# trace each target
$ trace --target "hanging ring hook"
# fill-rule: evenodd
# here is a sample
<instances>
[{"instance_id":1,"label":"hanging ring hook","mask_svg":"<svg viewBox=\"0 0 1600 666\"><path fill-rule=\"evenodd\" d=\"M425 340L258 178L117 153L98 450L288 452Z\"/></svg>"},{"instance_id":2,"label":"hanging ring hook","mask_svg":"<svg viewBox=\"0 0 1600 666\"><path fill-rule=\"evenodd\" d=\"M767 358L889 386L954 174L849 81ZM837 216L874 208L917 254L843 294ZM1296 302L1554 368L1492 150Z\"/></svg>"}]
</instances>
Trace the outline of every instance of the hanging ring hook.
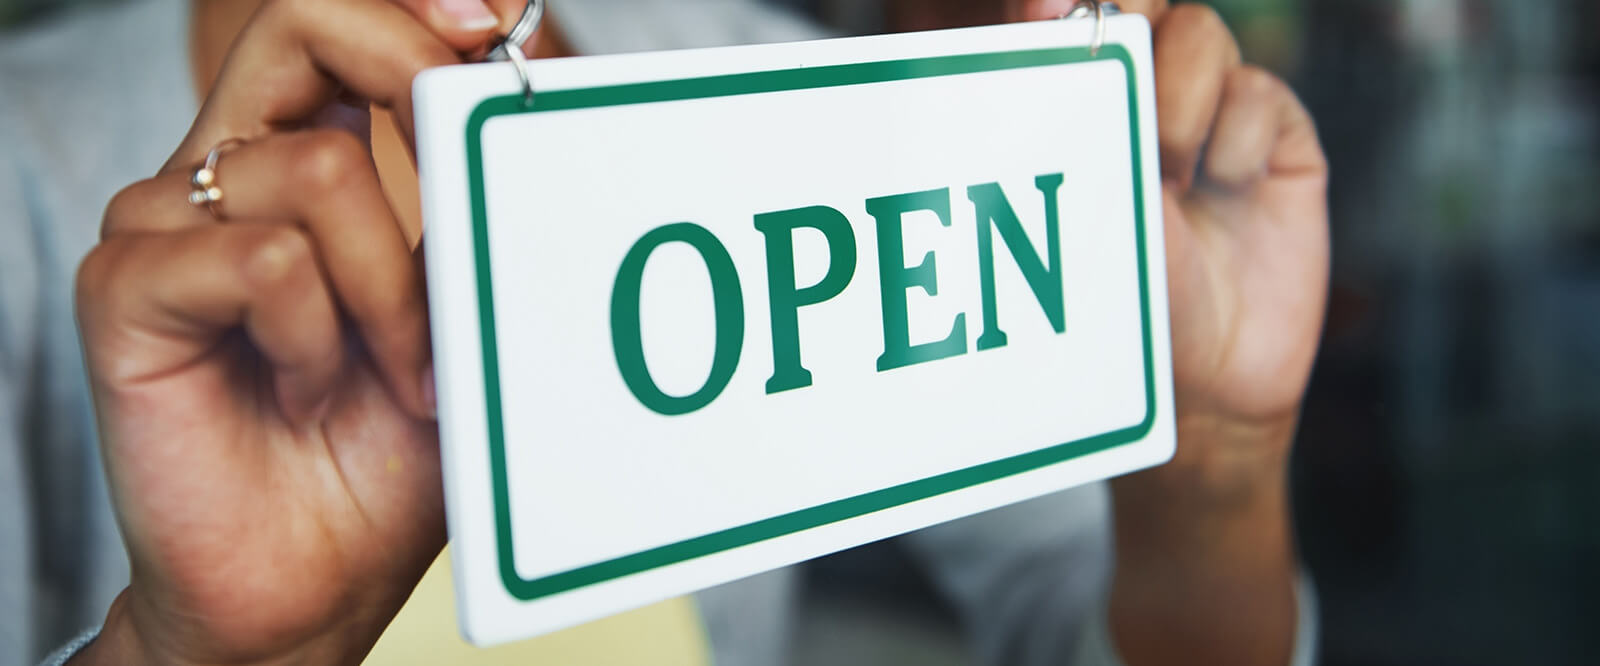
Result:
<instances>
[{"instance_id":1,"label":"hanging ring hook","mask_svg":"<svg viewBox=\"0 0 1600 666\"><path fill-rule=\"evenodd\" d=\"M1063 19L1083 19L1092 15L1096 22L1094 38L1090 46L1090 56L1096 56L1106 40L1106 16L1120 13L1120 9L1116 3L1108 0L1079 0L1072 9L1059 17Z\"/></svg>"},{"instance_id":2,"label":"hanging ring hook","mask_svg":"<svg viewBox=\"0 0 1600 666\"><path fill-rule=\"evenodd\" d=\"M487 54L486 61L509 61L514 65L522 87L524 107L529 108L533 106L535 94L524 46L541 25L545 12L546 0L529 0L519 20L499 44Z\"/></svg>"}]
</instances>

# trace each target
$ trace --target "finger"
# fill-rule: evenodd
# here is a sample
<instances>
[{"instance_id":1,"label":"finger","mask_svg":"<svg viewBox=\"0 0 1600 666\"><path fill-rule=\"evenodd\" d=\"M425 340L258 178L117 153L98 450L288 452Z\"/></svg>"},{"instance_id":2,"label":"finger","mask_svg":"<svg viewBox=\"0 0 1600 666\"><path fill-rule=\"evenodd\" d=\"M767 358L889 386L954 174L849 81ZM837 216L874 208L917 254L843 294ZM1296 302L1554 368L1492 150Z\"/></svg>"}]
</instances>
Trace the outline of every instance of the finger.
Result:
<instances>
[{"instance_id":1,"label":"finger","mask_svg":"<svg viewBox=\"0 0 1600 666\"><path fill-rule=\"evenodd\" d=\"M509 18L510 25L501 19L504 15L483 0L395 0L443 41L457 51L468 51L483 45L493 33L503 33L516 19L514 15Z\"/></svg>"},{"instance_id":2,"label":"finger","mask_svg":"<svg viewBox=\"0 0 1600 666\"><path fill-rule=\"evenodd\" d=\"M84 262L78 282L80 316L90 356L119 346L103 344L109 336L138 336L143 354L118 356L116 368L104 365L112 359L90 359L106 380L125 385L181 367L213 349L226 333L240 327L273 368L275 394L286 418L298 424L318 418L341 372L344 354L337 313L309 236L292 225L262 225L201 226L170 234L137 234L116 238L96 248Z\"/></svg>"},{"instance_id":3,"label":"finger","mask_svg":"<svg viewBox=\"0 0 1600 666\"><path fill-rule=\"evenodd\" d=\"M577 54L563 33L557 13L547 8L538 27L523 45L523 52L530 58L564 57ZM509 33L521 16L527 4L527 0L486 0L502 18L499 34Z\"/></svg>"},{"instance_id":4,"label":"finger","mask_svg":"<svg viewBox=\"0 0 1600 666\"><path fill-rule=\"evenodd\" d=\"M334 130L317 130L278 135L245 145L221 157L215 170L217 186L225 195L218 207L222 218L236 223L291 220L309 232L344 311L350 315L397 400L418 416L431 416L433 407L422 391L422 377L431 360L422 273L414 263L411 248L387 201L373 164L363 145L349 134ZM208 210L188 204L189 174L175 171L144 182L118 195L106 213L105 232L108 237L137 232L157 232L218 225Z\"/></svg>"},{"instance_id":5,"label":"finger","mask_svg":"<svg viewBox=\"0 0 1600 666\"><path fill-rule=\"evenodd\" d=\"M1264 69L1247 65L1231 71L1226 78L1222 102L1206 152L1202 175L1210 183L1227 188L1242 188L1253 184L1270 172L1276 147L1282 139L1295 137L1310 130L1310 117L1293 93L1283 81Z\"/></svg>"},{"instance_id":6,"label":"finger","mask_svg":"<svg viewBox=\"0 0 1600 666\"><path fill-rule=\"evenodd\" d=\"M1192 183L1197 165L1216 117L1227 73L1238 67L1241 61L1238 45L1218 14L1208 6L1196 4L1180 4L1167 11L1155 26L1154 55L1158 120L1163 177L1186 188Z\"/></svg>"},{"instance_id":7,"label":"finger","mask_svg":"<svg viewBox=\"0 0 1600 666\"><path fill-rule=\"evenodd\" d=\"M1118 0L1117 4L1123 13L1135 13L1143 15L1153 24L1161 20L1169 8L1169 0Z\"/></svg>"},{"instance_id":8,"label":"finger","mask_svg":"<svg viewBox=\"0 0 1600 666\"><path fill-rule=\"evenodd\" d=\"M527 0L395 0L447 44L460 53L480 54L498 38L509 33L519 21L527 6ZM531 58L536 38L530 37L525 44L525 51ZM548 22L550 18L548 9L543 19Z\"/></svg>"},{"instance_id":9,"label":"finger","mask_svg":"<svg viewBox=\"0 0 1600 666\"><path fill-rule=\"evenodd\" d=\"M213 146L231 137L254 138L279 129L305 126L311 116L341 94L362 98L393 110L409 135L412 122L410 91L412 81L422 69L462 62L459 54L404 9L389 0L278 0L267 5L248 24L230 52L213 89L188 136L168 164L168 169L198 161ZM480 31L486 41L493 26Z\"/></svg>"},{"instance_id":10,"label":"finger","mask_svg":"<svg viewBox=\"0 0 1600 666\"><path fill-rule=\"evenodd\" d=\"M1019 3L1011 3L1014 9L1008 20L1015 21L1044 20L1059 17L1071 11L1078 4L1079 0L1023 0ZM1144 15L1152 24L1159 20L1168 7L1168 0L1120 0L1116 3L1123 13L1136 13Z\"/></svg>"}]
</instances>

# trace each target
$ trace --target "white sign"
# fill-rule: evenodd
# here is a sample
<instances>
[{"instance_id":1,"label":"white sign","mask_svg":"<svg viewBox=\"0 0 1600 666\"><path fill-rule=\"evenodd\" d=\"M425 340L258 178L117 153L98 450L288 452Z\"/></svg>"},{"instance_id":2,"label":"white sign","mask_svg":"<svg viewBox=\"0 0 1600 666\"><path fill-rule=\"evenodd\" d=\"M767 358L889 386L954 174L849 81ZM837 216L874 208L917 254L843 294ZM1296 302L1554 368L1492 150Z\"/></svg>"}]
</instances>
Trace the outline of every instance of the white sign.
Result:
<instances>
[{"instance_id":1,"label":"white sign","mask_svg":"<svg viewBox=\"0 0 1600 666\"><path fill-rule=\"evenodd\" d=\"M428 71L416 83L418 137L449 523L465 634L484 645L526 637L1068 487L1160 463L1174 446L1165 268L1148 23L1140 16L1109 18L1107 44L1092 56L1093 19L831 41L547 61L533 63L534 103L527 107L511 65L472 65Z\"/></svg>"}]
</instances>

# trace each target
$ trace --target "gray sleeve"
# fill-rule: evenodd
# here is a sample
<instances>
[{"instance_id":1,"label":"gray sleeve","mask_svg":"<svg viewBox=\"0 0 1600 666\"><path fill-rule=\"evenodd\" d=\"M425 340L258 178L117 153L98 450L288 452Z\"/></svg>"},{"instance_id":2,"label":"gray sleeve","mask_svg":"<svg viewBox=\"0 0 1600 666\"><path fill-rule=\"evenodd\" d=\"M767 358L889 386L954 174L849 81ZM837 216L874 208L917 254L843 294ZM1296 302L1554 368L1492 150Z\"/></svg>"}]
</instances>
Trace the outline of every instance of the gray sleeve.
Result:
<instances>
[{"instance_id":1,"label":"gray sleeve","mask_svg":"<svg viewBox=\"0 0 1600 666\"><path fill-rule=\"evenodd\" d=\"M980 662L1000 666L1062 665L1075 653L1090 621L1106 596L1112 563L1108 488L1097 483L1058 493L907 535L902 540L961 618Z\"/></svg>"},{"instance_id":2,"label":"gray sleeve","mask_svg":"<svg viewBox=\"0 0 1600 666\"><path fill-rule=\"evenodd\" d=\"M98 637L99 629L91 629L80 634L68 643L49 655L41 662L40 666L65 666L69 661Z\"/></svg>"},{"instance_id":3,"label":"gray sleeve","mask_svg":"<svg viewBox=\"0 0 1600 666\"><path fill-rule=\"evenodd\" d=\"M118 538L93 433L93 419L72 312L72 280L79 257L94 241L99 214L114 182L127 182L112 173L122 154L96 141L94 125L62 116L94 105L61 106L49 86L50 72L19 56L21 46L51 35L27 34L0 46L0 90L28 90L28 96L0 96L0 545L0 653L0 664L33 663L86 627L101 621L111 600L127 583L127 560Z\"/></svg>"},{"instance_id":4,"label":"gray sleeve","mask_svg":"<svg viewBox=\"0 0 1600 666\"><path fill-rule=\"evenodd\" d=\"M0 152L0 545L0 600L0 639L0 663L22 663L35 659L44 646L34 646L33 589L33 554L31 503L25 469L27 458L24 448L26 433L25 408L32 363L28 351L33 347L31 323L36 310L37 264L31 253L31 225L22 189L22 177L12 147L17 145L10 134L13 117L0 99L0 145L9 149Z\"/></svg>"},{"instance_id":5,"label":"gray sleeve","mask_svg":"<svg viewBox=\"0 0 1600 666\"><path fill-rule=\"evenodd\" d=\"M712 663L718 666L774 666L785 663L790 650L792 624L797 618L796 608L799 580L798 567L786 567L699 592L695 596L712 654Z\"/></svg>"}]
</instances>

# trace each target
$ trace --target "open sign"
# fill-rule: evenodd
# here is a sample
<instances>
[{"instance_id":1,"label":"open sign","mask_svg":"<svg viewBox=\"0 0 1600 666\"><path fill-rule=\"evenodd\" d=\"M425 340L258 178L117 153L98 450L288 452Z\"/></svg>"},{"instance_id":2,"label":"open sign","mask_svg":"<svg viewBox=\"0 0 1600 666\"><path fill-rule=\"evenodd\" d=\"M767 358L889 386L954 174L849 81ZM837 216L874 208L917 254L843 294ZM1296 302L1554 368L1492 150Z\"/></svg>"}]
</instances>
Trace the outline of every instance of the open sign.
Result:
<instances>
[{"instance_id":1,"label":"open sign","mask_svg":"<svg viewBox=\"0 0 1600 666\"><path fill-rule=\"evenodd\" d=\"M479 644L521 638L1162 461L1172 452L1170 358L1148 26L1140 16L1109 18L1106 46L1091 54L1093 21L1066 21L808 43L536 62L536 102L528 107L508 66L478 65L430 71L417 82L418 135L447 500L464 629Z\"/></svg>"}]
</instances>

